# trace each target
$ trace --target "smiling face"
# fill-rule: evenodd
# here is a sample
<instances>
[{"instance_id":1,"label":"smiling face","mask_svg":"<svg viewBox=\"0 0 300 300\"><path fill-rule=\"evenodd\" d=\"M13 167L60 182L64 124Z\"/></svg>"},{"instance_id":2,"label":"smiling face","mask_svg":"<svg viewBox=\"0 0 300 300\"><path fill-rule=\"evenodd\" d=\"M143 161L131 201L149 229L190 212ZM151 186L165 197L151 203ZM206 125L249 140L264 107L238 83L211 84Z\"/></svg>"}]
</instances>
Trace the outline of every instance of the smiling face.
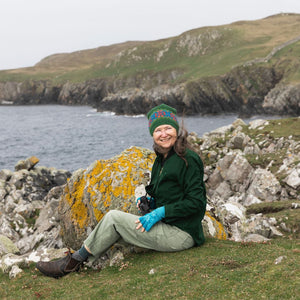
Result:
<instances>
[{"instance_id":1,"label":"smiling face","mask_svg":"<svg viewBox=\"0 0 300 300\"><path fill-rule=\"evenodd\" d=\"M158 145L158 146L162 148L167 152L172 148L176 141L177 137L177 132L175 128L170 125L162 125L157 127L156 127L153 133L153 135L154 143Z\"/></svg>"}]
</instances>

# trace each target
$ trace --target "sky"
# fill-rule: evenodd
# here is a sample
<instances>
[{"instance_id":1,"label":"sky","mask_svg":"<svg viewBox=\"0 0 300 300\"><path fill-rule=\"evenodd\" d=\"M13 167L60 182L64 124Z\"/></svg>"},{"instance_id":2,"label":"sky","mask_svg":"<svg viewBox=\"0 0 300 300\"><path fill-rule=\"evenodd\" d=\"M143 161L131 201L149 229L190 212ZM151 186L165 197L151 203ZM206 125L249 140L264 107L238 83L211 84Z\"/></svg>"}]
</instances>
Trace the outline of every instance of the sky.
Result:
<instances>
[{"instance_id":1,"label":"sky","mask_svg":"<svg viewBox=\"0 0 300 300\"><path fill-rule=\"evenodd\" d=\"M300 13L300 0L151 0L0 0L0 70L26 67L34 65L47 56L58 53L63 53L94 48L129 41L149 41L176 36L186 31L201 27L223 25L242 20L256 20L280 13Z\"/></svg>"}]
</instances>

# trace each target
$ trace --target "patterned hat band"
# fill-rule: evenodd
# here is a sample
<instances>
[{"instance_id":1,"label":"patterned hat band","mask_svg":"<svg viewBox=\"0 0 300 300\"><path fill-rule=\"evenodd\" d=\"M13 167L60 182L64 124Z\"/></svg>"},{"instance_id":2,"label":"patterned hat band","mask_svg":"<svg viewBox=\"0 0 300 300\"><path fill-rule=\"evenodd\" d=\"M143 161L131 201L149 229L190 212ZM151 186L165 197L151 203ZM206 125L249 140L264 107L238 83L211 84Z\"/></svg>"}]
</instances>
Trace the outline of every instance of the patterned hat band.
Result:
<instances>
[{"instance_id":1,"label":"patterned hat band","mask_svg":"<svg viewBox=\"0 0 300 300\"><path fill-rule=\"evenodd\" d=\"M179 126L175 109L163 104L159 106L158 106L153 109L148 113L149 125L149 131L152 136L154 131L158 126L163 125L170 125L176 129L178 132Z\"/></svg>"}]
</instances>

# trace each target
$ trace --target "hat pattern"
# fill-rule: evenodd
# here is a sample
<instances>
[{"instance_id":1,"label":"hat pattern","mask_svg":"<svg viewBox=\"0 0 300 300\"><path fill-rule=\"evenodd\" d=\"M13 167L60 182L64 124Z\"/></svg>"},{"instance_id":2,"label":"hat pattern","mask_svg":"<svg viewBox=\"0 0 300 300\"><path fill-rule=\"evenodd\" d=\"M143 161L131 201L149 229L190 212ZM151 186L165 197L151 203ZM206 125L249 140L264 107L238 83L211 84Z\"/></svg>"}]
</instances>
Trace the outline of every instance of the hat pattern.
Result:
<instances>
[{"instance_id":1,"label":"hat pattern","mask_svg":"<svg viewBox=\"0 0 300 300\"><path fill-rule=\"evenodd\" d=\"M152 136L154 131L158 126L167 124L173 126L178 132L179 126L178 121L176 116L177 112L176 109L173 108L165 104L161 104L161 105L155 107L150 110L147 115L149 122L149 131Z\"/></svg>"}]
</instances>

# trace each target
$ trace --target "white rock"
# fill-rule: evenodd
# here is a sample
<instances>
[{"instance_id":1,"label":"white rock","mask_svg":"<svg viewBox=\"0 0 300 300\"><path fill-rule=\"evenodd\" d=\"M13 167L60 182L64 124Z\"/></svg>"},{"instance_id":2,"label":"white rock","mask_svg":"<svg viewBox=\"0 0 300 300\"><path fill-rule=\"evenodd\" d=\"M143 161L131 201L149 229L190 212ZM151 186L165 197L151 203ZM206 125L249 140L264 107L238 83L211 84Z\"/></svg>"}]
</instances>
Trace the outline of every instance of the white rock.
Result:
<instances>
[{"instance_id":1,"label":"white rock","mask_svg":"<svg viewBox=\"0 0 300 300\"><path fill-rule=\"evenodd\" d=\"M12 279L17 277L18 275L19 274L23 272L24 271L17 266L15 264L11 269L9 273L9 278Z\"/></svg>"},{"instance_id":2,"label":"white rock","mask_svg":"<svg viewBox=\"0 0 300 300\"><path fill-rule=\"evenodd\" d=\"M250 124L249 128L251 129L255 129L261 126L266 125L268 125L265 123L269 123L266 121L268 120L259 119L249 122L249 126Z\"/></svg>"},{"instance_id":3,"label":"white rock","mask_svg":"<svg viewBox=\"0 0 300 300\"><path fill-rule=\"evenodd\" d=\"M276 265L281 263L283 260L287 258L287 256L281 256L277 258L276 258L274 263L276 264Z\"/></svg>"},{"instance_id":4,"label":"white rock","mask_svg":"<svg viewBox=\"0 0 300 300\"><path fill-rule=\"evenodd\" d=\"M149 272L149 275L151 275L155 274L155 269L151 269Z\"/></svg>"},{"instance_id":5,"label":"white rock","mask_svg":"<svg viewBox=\"0 0 300 300\"><path fill-rule=\"evenodd\" d=\"M297 189L300 185L300 168L296 169L294 169L287 177L285 180L286 183L291 187L295 189Z\"/></svg>"},{"instance_id":6,"label":"white rock","mask_svg":"<svg viewBox=\"0 0 300 300\"><path fill-rule=\"evenodd\" d=\"M257 234L250 234L248 235L244 238L245 243L246 242L262 242L269 241L269 239L261 235Z\"/></svg>"}]
</instances>

